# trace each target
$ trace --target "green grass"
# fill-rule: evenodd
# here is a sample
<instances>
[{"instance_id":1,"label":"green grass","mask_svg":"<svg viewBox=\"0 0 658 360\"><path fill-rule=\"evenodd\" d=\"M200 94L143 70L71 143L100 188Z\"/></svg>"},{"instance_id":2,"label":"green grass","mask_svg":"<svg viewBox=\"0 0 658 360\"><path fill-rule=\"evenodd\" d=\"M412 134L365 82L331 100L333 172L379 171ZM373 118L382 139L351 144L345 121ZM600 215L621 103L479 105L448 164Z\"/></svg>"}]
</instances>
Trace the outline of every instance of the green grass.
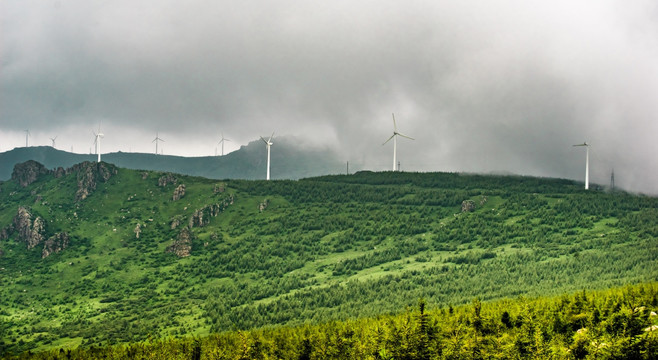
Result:
<instances>
[{"instance_id":1,"label":"green grass","mask_svg":"<svg viewBox=\"0 0 658 360\"><path fill-rule=\"evenodd\" d=\"M65 230L72 237L68 249L41 260L42 245L28 251L13 232L0 246L4 253L0 260L0 296L3 300L0 328L3 349L15 351L126 342L173 336L204 335L220 331L361 317L399 311L423 298L434 307L469 302L473 298L494 299L520 295L555 295L584 288L595 289L658 280L658 245L655 218L658 199L619 192L583 191L579 185L564 180L449 174L365 173L291 181L222 181L178 175L176 185L156 186L162 173L152 172L143 180L142 172L122 169L83 201L75 202L76 173L57 179L47 175L24 189L11 182L0 183L0 228L8 226L20 204L47 221L47 234ZM190 257L180 258L166 252L195 211L226 200L232 195L235 201L203 227L194 227ZM175 202L170 197L178 184L186 184L186 195ZM462 200L474 200L477 209L470 213L460 213ZM261 214L257 205L268 198L270 204ZM175 216L183 223L172 231L170 224ZM223 193L212 192L217 183L226 186ZM133 231L138 223L143 227L138 239Z\"/></svg>"}]
</instances>

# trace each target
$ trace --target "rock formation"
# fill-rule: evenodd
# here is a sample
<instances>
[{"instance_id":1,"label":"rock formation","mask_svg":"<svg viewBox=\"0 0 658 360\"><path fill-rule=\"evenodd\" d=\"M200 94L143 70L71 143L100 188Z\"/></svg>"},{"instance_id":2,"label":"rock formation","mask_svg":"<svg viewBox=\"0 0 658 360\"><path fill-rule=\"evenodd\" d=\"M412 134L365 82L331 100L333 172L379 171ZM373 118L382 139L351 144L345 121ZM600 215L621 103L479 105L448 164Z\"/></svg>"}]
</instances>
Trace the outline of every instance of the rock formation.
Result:
<instances>
[{"instance_id":1,"label":"rock formation","mask_svg":"<svg viewBox=\"0 0 658 360\"><path fill-rule=\"evenodd\" d=\"M136 238L138 239L142 230L141 229L141 224L138 223L135 228L134 231L135 235L136 233Z\"/></svg>"},{"instance_id":2,"label":"rock formation","mask_svg":"<svg viewBox=\"0 0 658 360\"><path fill-rule=\"evenodd\" d=\"M231 193L223 202L209 205L197 210L190 216L188 224L189 228L202 227L210 223L210 217L216 217L222 212L230 205L234 203L234 197Z\"/></svg>"},{"instance_id":3,"label":"rock formation","mask_svg":"<svg viewBox=\"0 0 658 360\"><path fill-rule=\"evenodd\" d=\"M60 252L68 247L69 241L69 235L65 232L61 232L63 233L58 233L50 237L45 241L43 250L42 251L42 258L45 258L54 253Z\"/></svg>"},{"instance_id":4,"label":"rock formation","mask_svg":"<svg viewBox=\"0 0 658 360\"><path fill-rule=\"evenodd\" d=\"M42 242L44 238L45 228L45 223L43 219L38 216L32 221L32 215L26 207L20 206L13 220L13 227L18 233L18 240L26 243L28 249L33 248Z\"/></svg>"},{"instance_id":5,"label":"rock formation","mask_svg":"<svg viewBox=\"0 0 658 360\"><path fill-rule=\"evenodd\" d=\"M264 199L260 204L259 202L259 212L263 212L268 206L269 205L269 201L268 199Z\"/></svg>"},{"instance_id":6,"label":"rock formation","mask_svg":"<svg viewBox=\"0 0 658 360\"><path fill-rule=\"evenodd\" d=\"M183 216L181 215L175 215L171 220L170 227L172 230L176 228L183 223Z\"/></svg>"},{"instance_id":7,"label":"rock formation","mask_svg":"<svg viewBox=\"0 0 658 360\"><path fill-rule=\"evenodd\" d=\"M11 179L18 182L21 187L26 187L37 180L41 176L49 173L45 166L34 160L30 160L23 163L15 164L11 177Z\"/></svg>"},{"instance_id":8,"label":"rock formation","mask_svg":"<svg viewBox=\"0 0 658 360\"><path fill-rule=\"evenodd\" d=\"M173 253L179 257L186 257L190 255L191 247L192 234L189 228L183 228L179 233L177 238L173 244L166 249L167 252Z\"/></svg>"},{"instance_id":9,"label":"rock formation","mask_svg":"<svg viewBox=\"0 0 658 360\"><path fill-rule=\"evenodd\" d=\"M185 194L185 184L181 184L174 190L173 197L172 196L174 202L182 198Z\"/></svg>"},{"instance_id":10,"label":"rock formation","mask_svg":"<svg viewBox=\"0 0 658 360\"><path fill-rule=\"evenodd\" d=\"M117 168L113 165L102 162L98 163L90 162L84 162L71 167L73 168L67 170L67 172L77 172L77 185L78 189L75 197L76 201L80 201L86 199L96 188L98 182L107 182L112 176L118 172Z\"/></svg>"},{"instance_id":11,"label":"rock formation","mask_svg":"<svg viewBox=\"0 0 658 360\"><path fill-rule=\"evenodd\" d=\"M462 203L461 207L461 211L464 212L471 212L475 210L475 202L472 200L464 200Z\"/></svg>"},{"instance_id":12,"label":"rock formation","mask_svg":"<svg viewBox=\"0 0 658 360\"><path fill-rule=\"evenodd\" d=\"M163 187L167 186L169 184L175 184L177 181L176 177L173 174L169 173L164 174L166 175L161 176L158 180L158 186Z\"/></svg>"}]
</instances>

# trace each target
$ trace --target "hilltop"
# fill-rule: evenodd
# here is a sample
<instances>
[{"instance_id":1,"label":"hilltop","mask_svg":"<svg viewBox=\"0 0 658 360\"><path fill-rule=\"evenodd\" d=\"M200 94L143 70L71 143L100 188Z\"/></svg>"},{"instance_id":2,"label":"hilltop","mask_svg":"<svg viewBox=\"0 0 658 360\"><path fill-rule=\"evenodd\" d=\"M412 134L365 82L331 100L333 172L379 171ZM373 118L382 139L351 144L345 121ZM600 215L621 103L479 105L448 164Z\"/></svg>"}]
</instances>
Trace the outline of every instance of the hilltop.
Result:
<instances>
[{"instance_id":1,"label":"hilltop","mask_svg":"<svg viewBox=\"0 0 658 360\"><path fill-rule=\"evenodd\" d=\"M129 169L163 171L219 179L264 179L266 170L266 152L263 143L259 140L253 141L237 150L222 156L190 157L121 152L102 154L102 160L120 167ZM273 147L271 163L272 179L295 179L343 172L345 166L335 153L327 149L299 146L291 139L281 136ZM30 160L38 161L49 169L70 167L84 161L97 161L97 154L77 154L55 149L49 146L39 146L37 147L23 147L0 153L0 180L6 180L10 178L14 165Z\"/></svg>"},{"instance_id":2,"label":"hilltop","mask_svg":"<svg viewBox=\"0 0 658 360\"><path fill-rule=\"evenodd\" d=\"M568 180L510 176L492 176L446 173L361 173L276 181L216 180L166 172L124 169L109 163L86 162L53 171L35 161L14 167L12 180L0 183L0 296L4 300L0 316L0 345L5 352L120 343L278 325L297 325L399 312L424 298L431 307L520 296L557 295L584 289L599 289L658 280L657 198L620 192L584 191L581 184Z\"/></svg>"}]
</instances>

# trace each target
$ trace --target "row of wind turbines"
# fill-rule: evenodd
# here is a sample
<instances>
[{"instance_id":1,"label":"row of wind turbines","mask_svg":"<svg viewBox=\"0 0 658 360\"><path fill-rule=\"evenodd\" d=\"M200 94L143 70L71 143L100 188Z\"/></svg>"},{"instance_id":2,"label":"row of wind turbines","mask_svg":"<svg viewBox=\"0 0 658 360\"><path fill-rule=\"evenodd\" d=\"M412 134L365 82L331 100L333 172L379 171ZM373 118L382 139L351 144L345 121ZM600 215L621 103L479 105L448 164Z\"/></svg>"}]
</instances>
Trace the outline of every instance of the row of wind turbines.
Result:
<instances>
[{"instance_id":1,"label":"row of wind turbines","mask_svg":"<svg viewBox=\"0 0 658 360\"><path fill-rule=\"evenodd\" d=\"M385 145L391 140L393 140L393 162L392 171L399 171L399 165L397 159L397 137L399 136L411 140L415 140L415 139L399 132L397 126L394 113L392 113L393 129L393 133L381 146ZM266 180L270 180L271 154L271 146L275 143L271 142L274 136L274 131L267 140L261 136L260 139L265 143L267 151L267 159ZM97 132L92 130L94 138L95 151L97 155L97 161L101 162L101 153L100 149L101 143L101 139L105 136L101 131L100 124ZM586 147L585 189L589 189L589 149L591 145L586 142L572 146L576 147ZM224 143L231 140L225 138L223 132L221 134L221 138L217 145L221 145L221 155L224 156ZM155 154L158 155L158 143L166 141L159 137L159 135L156 131L156 137L151 141L155 143ZM24 130L26 134L26 147L28 147L28 138L30 134L29 130ZM50 138L53 149L55 146L55 141L57 137L56 135L54 138ZM217 149L215 149L215 155L217 155Z\"/></svg>"}]
</instances>

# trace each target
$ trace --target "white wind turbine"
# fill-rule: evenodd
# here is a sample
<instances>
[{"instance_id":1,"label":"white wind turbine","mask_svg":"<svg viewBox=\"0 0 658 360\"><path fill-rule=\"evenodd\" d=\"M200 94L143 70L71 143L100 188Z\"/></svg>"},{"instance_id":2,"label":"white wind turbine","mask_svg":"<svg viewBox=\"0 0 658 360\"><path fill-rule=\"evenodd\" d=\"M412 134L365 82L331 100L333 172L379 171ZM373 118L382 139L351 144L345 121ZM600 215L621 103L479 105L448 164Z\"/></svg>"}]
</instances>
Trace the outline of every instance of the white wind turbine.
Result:
<instances>
[{"instance_id":1,"label":"white wind turbine","mask_svg":"<svg viewBox=\"0 0 658 360\"><path fill-rule=\"evenodd\" d=\"M267 150L267 171L266 180L270 180L270 149L273 144L271 141L274 134L274 131L268 140L265 140L262 136L260 137L262 141L266 144Z\"/></svg>"},{"instance_id":2,"label":"white wind turbine","mask_svg":"<svg viewBox=\"0 0 658 360\"><path fill-rule=\"evenodd\" d=\"M224 142L227 141L231 141L231 140L224 138L223 131L221 134L221 140L217 143L218 145L221 144L221 154L223 157L224 153Z\"/></svg>"},{"instance_id":3,"label":"white wind turbine","mask_svg":"<svg viewBox=\"0 0 658 360\"><path fill-rule=\"evenodd\" d=\"M100 125L99 123L98 133L97 133L92 130L93 133L95 137L95 141L94 141L96 153L97 155L97 162L101 162L100 139L104 137L104 134L100 132Z\"/></svg>"},{"instance_id":4,"label":"white wind turbine","mask_svg":"<svg viewBox=\"0 0 658 360\"><path fill-rule=\"evenodd\" d=\"M586 142L582 144L572 145L575 147L586 147L586 159L585 178L585 190L589 189L589 149L590 145Z\"/></svg>"},{"instance_id":5,"label":"white wind turbine","mask_svg":"<svg viewBox=\"0 0 658 360\"><path fill-rule=\"evenodd\" d=\"M52 147L55 148L55 141L57 137L56 135L54 138L50 138L50 139L52 142Z\"/></svg>"},{"instance_id":6,"label":"white wind turbine","mask_svg":"<svg viewBox=\"0 0 658 360\"><path fill-rule=\"evenodd\" d=\"M160 138L159 139L158 132L156 132L156 136L155 139L151 142L155 142L156 145L155 150L155 155L158 155L158 142L160 141L164 142L164 140Z\"/></svg>"},{"instance_id":7,"label":"white wind turbine","mask_svg":"<svg viewBox=\"0 0 658 360\"><path fill-rule=\"evenodd\" d=\"M26 143L25 147L28 147L28 138L30 134L29 130L28 131L27 129L23 131L26 133L26 139L25 143Z\"/></svg>"},{"instance_id":8,"label":"white wind turbine","mask_svg":"<svg viewBox=\"0 0 658 360\"><path fill-rule=\"evenodd\" d=\"M381 145L384 145L390 141L392 138L393 140L394 145L393 162L393 171L397 171L397 136L401 136L405 138L407 138L411 140L415 140L414 139L398 132L395 119L394 114L392 114L394 127L394 131L392 136Z\"/></svg>"}]
</instances>

